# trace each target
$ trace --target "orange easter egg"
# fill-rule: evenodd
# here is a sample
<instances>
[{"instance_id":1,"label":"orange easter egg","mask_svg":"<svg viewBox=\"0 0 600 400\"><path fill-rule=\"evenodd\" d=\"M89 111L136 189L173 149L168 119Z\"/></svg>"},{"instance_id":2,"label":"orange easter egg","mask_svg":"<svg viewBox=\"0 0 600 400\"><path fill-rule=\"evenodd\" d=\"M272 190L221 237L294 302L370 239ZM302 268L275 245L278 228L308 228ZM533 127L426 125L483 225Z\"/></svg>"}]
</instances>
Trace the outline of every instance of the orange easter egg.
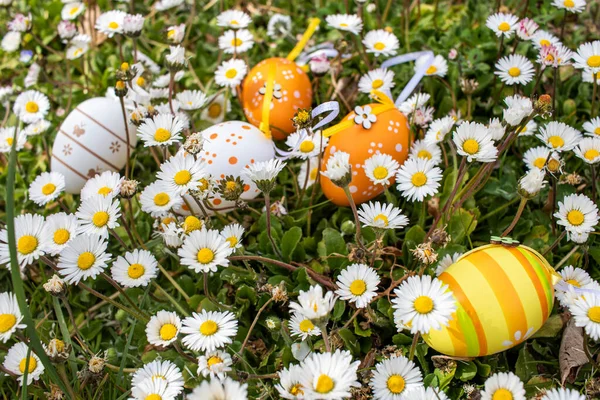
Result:
<instances>
[{"instance_id":1,"label":"orange easter egg","mask_svg":"<svg viewBox=\"0 0 600 400\"><path fill-rule=\"evenodd\" d=\"M267 79L271 73L274 84L274 88L269 117L269 123L273 137L280 140L285 138L289 134L295 131L292 121L293 116L299 108L309 108L312 103L312 92L311 83L307 75L295 62L282 58L269 58L258 63L248 74L243 83L243 96L242 100L244 112L249 122L255 126L260 127L263 111L263 102Z\"/></svg>"},{"instance_id":2,"label":"orange easter egg","mask_svg":"<svg viewBox=\"0 0 600 400\"><path fill-rule=\"evenodd\" d=\"M394 108L377 114L377 119L368 130L360 124L355 124L331 136L330 140L324 154L321 168L325 170L327 161L331 155L337 151L342 151L349 154L353 177L349 185L349 189L356 204L362 203L374 198L384 191L384 187L380 185L374 185L365 174L363 167L365 160L376 154L388 154L401 164L407 159L410 146L410 131L406 117L398 109ZM348 206L349 202L343 190L322 175L321 180L322 189L326 197L337 205ZM357 115L353 112L347 115L344 120L352 120ZM371 108L377 107L377 104L370 104Z\"/></svg>"}]
</instances>

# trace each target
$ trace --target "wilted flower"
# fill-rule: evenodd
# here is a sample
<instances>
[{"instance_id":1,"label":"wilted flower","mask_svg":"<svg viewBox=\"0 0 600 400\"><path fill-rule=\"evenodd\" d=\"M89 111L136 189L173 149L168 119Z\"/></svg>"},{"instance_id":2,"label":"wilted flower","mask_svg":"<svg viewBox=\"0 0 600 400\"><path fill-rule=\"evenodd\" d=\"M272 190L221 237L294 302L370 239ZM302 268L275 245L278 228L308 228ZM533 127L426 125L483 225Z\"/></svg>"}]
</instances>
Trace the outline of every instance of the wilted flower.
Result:
<instances>
[{"instance_id":1,"label":"wilted flower","mask_svg":"<svg viewBox=\"0 0 600 400\"><path fill-rule=\"evenodd\" d=\"M422 243L418 245L415 249L411 250L413 256L417 258L421 263L428 265L434 263L437 259L438 255L432 247L430 242L425 242L427 243Z\"/></svg>"}]
</instances>

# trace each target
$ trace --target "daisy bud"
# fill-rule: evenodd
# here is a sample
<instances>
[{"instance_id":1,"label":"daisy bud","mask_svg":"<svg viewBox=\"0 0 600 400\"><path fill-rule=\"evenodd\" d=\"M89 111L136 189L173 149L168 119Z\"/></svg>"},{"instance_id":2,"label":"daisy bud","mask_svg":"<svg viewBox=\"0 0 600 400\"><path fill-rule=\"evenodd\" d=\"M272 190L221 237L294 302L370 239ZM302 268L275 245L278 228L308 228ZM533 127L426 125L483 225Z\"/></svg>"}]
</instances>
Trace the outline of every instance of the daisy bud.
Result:
<instances>
[{"instance_id":1,"label":"daisy bud","mask_svg":"<svg viewBox=\"0 0 600 400\"><path fill-rule=\"evenodd\" d=\"M120 189L120 193L121 197L127 199L131 198L136 194L139 183L138 181L134 180L127 180L127 179L122 182Z\"/></svg>"},{"instance_id":2,"label":"daisy bud","mask_svg":"<svg viewBox=\"0 0 600 400\"><path fill-rule=\"evenodd\" d=\"M265 323L265 324L269 330L276 332L277 330L278 332L281 327L281 320L276 316L270 316L266 318Z\"/></svg>"},{"instance_id":3,"label":"daisy bud","mask_svg":"<svg viewBox=\"0 0 600 400\"><path fill-rule=\"evenodd\" d=\"M120 66L120 70L124 72L126 72L130 69L130 65L126 62L123 62Z\"/></svg>"},{"instance_id":4,"label":"daisy bud","mask_svg":"<svg viewBox=\"0 0 600 400\"><path fill-rule=\"evenodd\" d=\"M518 185L518 193L526 199L530 199L537 195L546 184L548 182L544 181L545 175L545 171L535 168L534 168L521 178Z\"/></svg>"},{"instance_id":5,"label":"daisy bud","mask_svg":"<svg viewBox=\"0 0 600 400\"><path fill-rule=\"evenodd\" d=\"M118 80L115 85L115 94L120 97L124 97L127 93L128 90L124 81L120 80Z\"/></svg>"},{"instance_id":6,"label":"daisy bud","mask_svg":"<svg viewBox=\"0 0 600 400\"><path fill-rule=\"evenodd\" d=\"M133 37L138 37L141 33L144 23L144 17L140 14L133 15L127 14L123 20L123 31L126 36Z\"/></svg>"},{"instance_id":7,"label":"daisy bud","mask_svg":"<svg viewBox=\"0 0 600 400\"><path fill-rule=\"evenodd\" d=\"M342 235L350 235L355 233L356 227L354 222L350 220L345 220L342 224L340 228Z\"/></svg>"},{"instance_id":8,"label":"daisy bud","mask_svg":"<svg viewBox=\"0 0 600 400\"><path fill-rule=\"evenodd\" d=\"M171 46L169 54L166 56L166 60L167 64L171 70L179 70L187 65L187 60L185 56L185 48L179 46Z\"/></svg>"},{"instance_id":9,"label":"daisy bud","mask_svg":"<svg viewBox=\"0 0 600 400\"><path fill-rule=\"evenodd\" d=\"M77 35L77 30L76 26L73 22L69 21L61 21L58 25L57 29L58 31L59 37L65 42L71 39Z\"/></svg>"},{"instance_id":10,"label":"daisy bud","mask_svg":"<svg viewBox=\"0 0 600 400\"><path fill-rule=\"evenodd\" d=\"M310 128L312 125L312 109L298 109L298 110L292 119L293 123L297 130Z\"/></svg>"},{"instance_id":11,"label":"daisy bud","mask_svg":"<svg viewBox=\"0 0 600 400\"><path fill-rule=\"evenodd\" d=\"M222 196L225 200L233 201L237 201L243 192L244 188L244 184L239 177L235 177L230 175L231 176L227 176L219 182L218 191Z\"/></svg>"},{"instance_id":12,"label":"daisy bud","mask_svg":"<svg viewBox=\"0 0 600 400\"><path fill-rule=\"evenodd\" d=\"M203 149L204 139L201 133L196 132L188 136L185 141L183 146L186 152L194 155L199 153Z\"/></svg>"},{"instance_id":13,"label":"daisy bud","mask_svg":"<svg viewBox=\"0 0 600 400\"><path fill-rule=\"evenodd\" d=\"M449 52L448 55L448 59L450 60L454 60L456 59L458 55L458 51L456 49L452 48Z\"/></svg>"},{"instance_id":14,"label":"daisy bud","mask_svg":"<svg viewBox=\"0 0 600 400\"><path fill-rule=\"evenodd\" d=\"M187 216L182 226L182 229L183 227L185 233L188 234L194 231L199 230L204 226L204 222L198 218L194 216Z\"/></svg>"},{"instance_id":15,"label":"daisy bud","mask_svg":"<svg viewBox=\"0 0 600 400\"><path fill-rule=\"evenodd\" d=\"M47 399L48 400L62 400L65 398L65 394L60 390L59 386L50 383L50 392L46 392L44 393Z\"/></svg>"},{"instance_id":16,"label":"daisy bud","mask_svg":"<svg viewBox=\"0 0 600 400\"><path fill-rule=\"evenodd\" d=\"M286 164L279 159L273 159L263 162L257 162L246 167L241 173L241 175L246 177L252 181L257 185L258 189L267 194L273 190L276 184L276 176L282 171Z\"/></svg>"},{"instance_id":17,"label":"daisy bud","mask_svg":"<svg viewBox=\"0 0 600 400\"><path fill-rule=\"evenodd\" d=\"M42 287L49 293L54 296L63 296L65 289L65 283L58 275L54 274Z\"/></svg>"},{"instance_id":18,"label":"daisy bud","mask_svg":"<svg viewBox=\"0 0 600 400\"><path fill-rule=\"evenodd\" d=\"M552 98L549 94L544 94L537 99L534 104L534 111L539 114L544 118L547 118L552 112Z\"/></svg>"},{"instance_id":19,"label":"daisy bud","mask_svg":"<svg viewBox=\"0 0 600 400\"><path fill-rule=\"evenodd\" d=\"M322 175L330 179L335 185L343 188L349 185L352 179L352 173L349 158L349 154L341 151L337 151L328 160L326 166L326 170L321 172Z\"/></svg>"},{"instance_id":20,"label":"daisy bud","mask_svg":"<svg viewBox=\"0 0 600 400\"><path fill-rule=\"evenodd\" d=\"M321 55L311 59L309 62L309 66L311 71L314 75L319 77L324 75L328 73L330 69L330 62L326 55Z\"/></svg>"}]
</instances>

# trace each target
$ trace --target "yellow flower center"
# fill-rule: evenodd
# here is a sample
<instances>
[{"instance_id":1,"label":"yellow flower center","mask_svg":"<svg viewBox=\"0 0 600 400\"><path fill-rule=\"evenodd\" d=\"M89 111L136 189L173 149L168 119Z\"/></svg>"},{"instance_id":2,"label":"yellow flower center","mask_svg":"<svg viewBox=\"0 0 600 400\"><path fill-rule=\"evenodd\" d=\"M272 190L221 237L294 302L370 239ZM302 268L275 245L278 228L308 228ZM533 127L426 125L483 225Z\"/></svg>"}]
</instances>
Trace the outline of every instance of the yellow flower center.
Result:
<instances>
[{"instance_id":1,"label":"yellow flower center","mask_svg":"<svg viewBox=\"0 0 600 400\"><path fill-rule=\"evenodd\" d=\"M304 391L302 389L302 385L298 383L294 385L289 389L289 393L296 396L299 395L304 395Z\"/></svg>"},{"instance_id":2,"label":"yellow flower center","mask_svg":"<svg viewBox=\"0 0 600 400\"><path fill-rule=\"evenodd\" d=\"M521 72L521 70L517 67L511 67L508 71L508 72L511 77L516 77L520 76Z\"/></svg>"},{"instance_id":3,"label":"yellow flower center","mask_svg":"<svg viewBox=\"0 0 600 400\"><path fill-rule=\"evenodd\" d=\"M402 376L395 374L389 377L387 381L387 386L388 390L394 394L399 394L403 392L405 388L405 380Z\"/></svg>"},{"instance_id":4,"label":"yellow flower center","mask_svg":"<svg viewBox=\"0 0 600 400\"><path fill-rule=\"evenodd\" d=\"M38 112L39 108L38 104L37 103L32 101L28 101L25 106L26 111L29 113L34 113Z\"/></svg>"},{"instance_id":5,"label":"yellow flower center","mask_svg":"<svg viewBox=\"0 0 600 400\"><path fill-rule=\"evenodd\" d=\"M225 74L225 75L228 79L232 79L236 77L238 73L236 69L234 68L230 68L232 69L227 70ZM220 106L219 107L220 109Z\"/></svg>"},{"instance_id":6,"label":"yellow flower center","mask_svg":"<svg viewBox=\"0 0 600 400\"><path fill-rule=\"evenodd\" d=\"M420 150L417 154L417 158L432 159L432 155L429 151L425 150Z\"/></svg>"},{"instance_id":7,"label":"yellow flower center","mask_svg":"<svg viewBox=\"0 0 600 400\"><path fill-rule=\"evenodd\" d=\"M303 332L308 332L314 329L314 324L308 319L304 319L306 320L301 321L299 325L299 329Z\"/></svg>"},{"instance_id":8,"label":"yellow flower center","mask_svg":"<svg viewBox=\"0 0 600 400\"><path fill-rule=\"evenodd\" d=\"M476 154L479 150L479 143L474 139L467 139L463 144L463 150L467 153L471 155Z\"/></svg>"},{"instance_id":9,"label":"yellow flower center","mask_svg":"<svg viewBox=\"0 0 600 400\"><path fill-rule=\"evenodd\" d=\"M231 248L235 247L238 243L238 241L237 237L233 236L229 237L226 240L229 244Z\"/></svg>"},{"instance_id":10,"label":"yellow flower center","mask_svg":"<svg viewBox=\"0 0 600 400\"><path fill-rule=\"evenodd\" d=\"M229 190L234 190L236 187L236 182L234 181L230 181L226 182L226 189Z\"/></svg>"},{"instance_id":11,"label":"yellow flower center","mask_svg":"<svg viewBox=\"0 0 600 400\"><path fill-rule=\"evenodd\" d=\"M417 312L421 314L427 314L432 311L434 306L433 302L431 298L427 296L419 296L414 302L414 307Z\"/></svg>"},{"instance_id":12,"label":"yellow flower center","mask_svg":"<svg viewBox=\"0 0 600 400\"><path fill-rule=\"evenodd\" d=\"M600 127L596 127L598 128L595 128L594 133L596 135L600 135Z\"/></svg>"},{"instance_id":13,"label":"yellow flower center","mask_svg":"<svg viewBox=\"0 0 600 400\"><path fill-rule=\"evenodd\" d=\"M162 192L155 195L153 200L155 204L156 205L161 207L164 206L169 203L170 199L170 196L167 194L163 192Z\"/></svg>"},{"instance_id":14,"label":"yellow flower center","mask_svg":"<svg viewBox=\"0 0 600 400\"><path fill-rule=\"evenodd\" d=\"M0 333L5 333L12 329L13 327L16 323L17 319L15 315L11 314L0 314Z\"/></svg>"},{"instance_id":15,"label":"yellow flower center","mask_svg":"<svg viewBox=\"0 0 600 400\"><path fill-rule=\"evenodd\" d=\"M426 70L426 74L429 75L433 74L437 72L437 67L433 65L432 65Z\"/></svg>"},{"instance_id":16,"label":"yellow flower center","mask_svg":"<svg viewBox=\"0 0 600 400\"><path fill-rule=\"evenodd\" d=\"M375 43L373 47L377 50L380 51L382 51L386 47L384 43L382 42L378 42L376 43Z\"/></svg>"},{"instance_id":17,"label":"yellow flower center","mask_svg":"<svg viewBox=\"0 0 600 400\"><path fill-rule=\"evenodd\" d=\"M587 160L591 161L600 156L600 152L598 150L594 149L590 149L585 152L584 156Z\"/></svg>"},{"instance_id":18,"label":"yellow flower center","mask_svg":"<svg viewBox=\"0 0 600 400\"><path fill-rule=\"evenodd\" d=\"M109 23L108 26L110 29L115 30L119 28L119 24L117 22L113 21Z\"/></svg>"},{"instance_id":19,"label":"yellow flower center","mask_svg":"<svg viewBox=\"0 0 600 400\"><path fill-rule=\"evenodd\" d=\"M70 238L70 233L67 229L61 228L54 232L53 239L56 244L61 245L66 243Z\"/></svg>"},{"instance_id":20,"label":"yellow flower center","mask_svg":"<svg viewBox=\"0 0 600 400\"><path fill-rule=\"evenodd\" d=\"M507 22L503 22L498 25L498 29L503 32L506 32L510 30L510 24L507 23Z\"/></svg>"},{"instance_id":21,"label":"yellow flower center","mask_svg":"<svg viewBox=\"0 0 600 400\"><path fill-rule=\"evenodd\" d=\"M559 170L560 168L560 161L559 161L555 159L550 159L547 164L548 170L551 172L555 172Z\"/></svg>"},{"instance_id":22,"label":"yellow flower center","mask_svg":"<svg viewBox=\"0 0 600 400\"><path fill-rule=\"evenodd\" d=\"M203 322L200 327L200 333L201 333L206 336L210 336L214 334L218 331L218 326L215 322L211 320L206 320L208 321Z\"/></svg>"},{"instance_id":23,"label":"yellow flower center","mask_svg":"<svg viewBox=\"0 0 600 400\"><path fill-rule=\"evenodd\" d=\"M564 146L565 143L563 138L557 135L556 135L548 138L548 142L554 147L552 148L556 148Z\"/></svg>"},{"instance_id":24,"label":"yellow flower center","mask_svg":"<svg viewBox=\"0 0 600 400\"><path fill-rule=\"evenodd\" d=\"M56 190L56 186L52 183L48 183L43 186L41 190L43 194L47 196L51 194Z\"/></svg>"},{"instance_id":25,"label":"yellow flower center","mask_svg":"<svg viewBox=\"0 0 600 400\"><path fill-rule=\"evenodd\" d=\"M159 331L159 334L160 338L164 341L168 341L174 338L177 334L177 328L174 324L168 323L162 325Z\"/></svg>"},{"instance_id":26,"label":"yellow flower center","mask_svg":"<svg viewBox=\"0 0 600 400\"><path fill-rule=\"evenodd\" d=\"M223 361L220 357L216 356L211 356L207 361L207 363L208 367L212 367L213 365L222 363Z\"/></svg>"},{"instance_id":27,"label":"yellow flower center","mask_svg":"<svg viewBox=\"0 0 600 400\"><path fill-rule=\"evenodd\" d=\"M212 118L217 118L221 113L222 108L220 104L218 103L213 103L209 106L208 111L208 115Z\"/></svg>"},{"instance_id":28,"label":"yellow flower center","mask_svg":"<svg viewBox=\"0 0 600 400\"><path fill-rule=\"evenodd\" d=\"M584 221L584 214L580 211L575 209L570 211L567 214L567 218L568 222L572 225L577 226L581 225Z\"/></svg>"},{"instance_id":29,"label":"yellow flower center","mask_svg":"<svg viewBox=\"0 0 600 400\"><path fill-rule=\"evenodd\" d=\"M98 189L97 194L99 194L105 197L111 193L112 191L113 190L109 187L105 186Z\"/></svg>"},{"instance_id":30,"label":"yellow flower center","mask_svg":"<svg viewBox=\"0 0 600 400\"><path fill-rule=\"evenodd\" d=\"M374 79L372 83L372 88L375 89L379 89L382 85L383 87L384 81L382 79Z\"/></svg>"},{"instance_id":31,"label":"yellow flower center","mask_svg":"<svg viewBox=\"0 0 600 400\"><path fill-rule=\"evenodd\" d=\"M109 218L109 214L107 212L103 211L97 211L93 216L92 221L95 226L100 228L105 226L108 222Z\"/></svg>"},{"instance_id":32,"label":"yellow flower center","mask_svg":"<svg viewBox=\"0 0 600 400\"><path fill-rule=\"evenodd\" d=\"M542 46L547 46L551 45L551 42L550 41L546 39L541 39L543 40L540 40L539 44Z\"/></svg>"},{"instance_id":33,"label":"yellow flower center","mask_svg":"<svg viewBox=\"0 0 600 400\"><path fill-rule=\"evenodd\" d=\"M161 396L158 394L151 394L147 396L146 395L145 400L162 400L162 396Z\"/></svg>"},{"instance_id":34,"label":"yellow flower center","mask_svg":"<svg viewBox=\"0 0 600 400\"><path fill-rule=\"evenodd\" d=\"M164 142L170 139L171 137L171 133L166 129L162 128L158 128L155 133L154 135L154 139L158 142Z\"/></svg>"},{"instance_id":35,"label":"yellow flower center","mask_svg":"<svg viewBox=\"0 0 600 400\"><path fill-rule=\"evenodd\" d=\"M373 218L374 222L380 221L383 222L383 226L386 227L388 226L389 222L389 221L386 215L382 214L379 214Z\"/></svg>"},{"instance_id":36,"label":"yellow flower center","mask_svg":"<svg viewBox=\"0 0 600 400\"><path fill-rule=\"evenodd\" d=\"M144 275L145 271L145 269L143 265L138 263L134 263L129 266L128 271L128 276L133 279L137 279Z\"/></svg>"},{"instance_id":37,"label":"yellow flower center","mask_svg":"<svg viewBox=\"0 0 600 400\"><path fill-rule=\"evenodd\" d=\"M316 180L318 173L318 168L315 167L310 171L309 178L314 181L315 180Z\"/></svg>"},{"instance_id":38,"label":"yellow flower center","mask_svg":"<svg viewBox=\"0 0 600 400\"><path fill-rule=\"evenodd\" d=\"M383 179L387 177L389 172L388 169L382 166L377 166L373 171L373 175L377 180Z\"/></svg>"},{"instance_id":39,"label":"yellow flower center","mask_svg":"<svg viewBox=\"0 0 600 400\"><path fill-rule=\"evenodd\" d=\"M87 270L91 268L95 262L96 258L94 254L90 252L84 252L79 255L77 262L78 267L82 270Z\"/></svg>"},{"instance_id":40,"label":"yellow flower center","mask_svg":"<svg viewBox=\"0 0 600 400\"><path fill-rule=\"evenodd\" d=\"M593 68L600 67L600 55L592 55L594 56L590 56L587 61L588 66Z\"/></svg>"},{"instance_id":41,"label":"yellow flower center","mask_svg":"<svg viewBox=\"0 0 600 400\"><path fill-rule=\"evenodd\" d=\"M359 296L365 293L366 291L366 284L364 280L357 279L352 282L349 288L350 292L355 296Z\"/></svg>"},{"instance_id":42,"label":"yellow flower center","mask_svg":"<svg viewBox=\"0 0 600 400\"><path fill-rule=\"evenodd\" d=\"M492 395L492 400L512 400L513 398L512 393L508 390L504 388L500 388L494 392L493 397Z\"/></svg>"},{"instance_id":43,"label":"yellow flower center","mask_svg":"<svg viewBox=\"0 0 600 400\"><path fill-rule=\"evenodd\" d=\"M170 39L175 35L175 30L173 29L169 30L168 30L167 34L167 38Z\"/></svg>"},{"instance_id":44,"label":"yellow flower center","mask_svg":"<svg viewBox=\"0 0 600 400\"><path fill-rule=\"evenodd\" d=\"M10 146L12 146L13 142L13 138L9 138L11 137L7 138L6 139L6 143Z\"/></svg>"},{"instance_id":45,"label":"yellow flower center","mask_svg":"<svg viewBox=\"0 0 600 400\"><path fill-rule=\"evenodd\" d=\"M191 173L187 170L182 170L178 172L174 175L174 180L177 185L184 185L188 183L191 179Z\"/></svg>"},{"instance_id":46,"label":"yellow flower center","mask_svg":"<svg viewBox=\"0 0 600 400\"><path fill-rule=\"evenodd\" d=\"M31 235L24 235L19 238L17 245L18 252L24 255L27 255L35 251L38 246L38 241L36 237Z\"/></svg>"},{"instance_id":47,"label":"yellow flower center","mask_svg":"<svg viewBox=\"0 0 600 400\"><path fill-rule=\"evenodd\" d=\"M315 146L313 142L309 140L306 140L302 142L299 148L301 152L306 153L308 153L314 150Z\"/></svg>"},{"instance_id":48,"label":"yellow flower center","mask_svg":"<svg viewBox=\"0 0 600 400\"><path fill-rule=\"evenodd\" d=\"M340 23L340 25L338 26L342 27L346 27L350 26L346 23Z\"/></svg>"},{"instance_id":49,"label":"yellow flower center","mask_svg":"<svg viewBox=\"0 0 600 400\"><path fill-rule=\"evenodd\" d=\"M579 282L576 280L574 279L570 279L565 282L571 285L576 287L580 287L581 286Z\"/></svg>"},{"instance_id":50,"label":"yellow flower center","mask_svg":"<svg viewBox=\"0 0 600 400\"><path fill-rule=\"evenodd\" d=\"M411 180L412 184L417 187L421 187L427 183L427 177L425 173L421 172L417 172L412 176Z\"/></svg>"},{"instance_id":51,"label":"yellow flower center","mask_svg":"<svg viewBox=\"0 0 600 400\"><path fill-rule=\"evenodd\" d=\"M136 82L138 86L145 86L146 80L141 76L137 78Z\"/></svg>"},{"instance_id":52,"label":"yellow flower center","mask_svg":"<svg viewBox=\"0 0 600 400\"><path fill-rule=\"evenodd\" d=\"M203 248L198 251L197 256L197 261L202 264L207 264L213 261L215 257L214 253L211 249L207 248Z\"/></svg>"},{"instance_id":53,"label":"yellow flower center","mask_svg":"<svg viewBox=\"0 0 600 400\"><path fill-rule=\"evenodd\" d=\"M596 323L600 323L600 307L598 306L593 306L595 307L591 307L588 311L588 318L592 321Z\"/></svg>"},{"instance_id":54,"label":"yellow flower center","mask_svg":"<svg viewBox=\"0 0 600 400\"><path fill-rule=\"evenodd\" d=\"M79 7L73 7L69 12L70 15L72 16L76 14L79 10Z\"/></svg>"},{"instance_id":55,"label":"yellow flower center","mask_svg":"<svg viewBox=\"0 0 600 400\"><path fill-rule=\"evenodd\" d=\"M204 191L208 189L209 183L207 179L205 178L201 178L199 181L200 185L198 187L199 190Z\"/></svg>"},{"instance_id":56,"label":"yellow flower center","mask_svg":"<svg viewBox=\"0 0 600 400\"><path fill-rule=\"evenodd\" d=\"M334 387L334 383L332 379L327 375L323 374L318 377L316 386L315 391L319 393L324 394L328 393L332 391Z\"/></svg>"},{"instance_id":57,"label":"yellow flower center","mask_svg":"<svg viewBox=\"0 0 600 400\"><path fill-rule=\"evenodd\" d=\"M37 363L34 357L29 357L28 373L32 373L36 368L37 367ZM27 363L27 359L26 357L21 360L19 365L19 369L22 374L24 374L26 369Z\"/></svg>"},{"instance_id":58,"label":"yellow flower center","mask_svg":"<svg viewBox=\"0 0 600 400\"><path fill-rule=\"evenodd\" d=\"M202 228L202 221L197 218L198 217L192 216L187 216L184 222L184 229L186 234L187 234L193 231L198 230Z\"/></svg>"},{"instance_id":59,"label":"yellow flower center","mask_svg":"<svg viewBox=\"0 0 600 400\"><path fill-rule=\"evenodd\" d=\"M540 157L535 160L534 159L533 165L538 168L541 169L545 166L546 160L545 158L541 157Z\"/></svg>"},{"instance_id":60,"label":"yellow flower center","mask_svg":"<svg viewBox=\"0 0 600 400\"><path fill-rule=\"evenodd\" d=\"M242 45L243 41L239 38L235 38L231 40L231 45L237 47Z\"/></svg>"}]
</instances>

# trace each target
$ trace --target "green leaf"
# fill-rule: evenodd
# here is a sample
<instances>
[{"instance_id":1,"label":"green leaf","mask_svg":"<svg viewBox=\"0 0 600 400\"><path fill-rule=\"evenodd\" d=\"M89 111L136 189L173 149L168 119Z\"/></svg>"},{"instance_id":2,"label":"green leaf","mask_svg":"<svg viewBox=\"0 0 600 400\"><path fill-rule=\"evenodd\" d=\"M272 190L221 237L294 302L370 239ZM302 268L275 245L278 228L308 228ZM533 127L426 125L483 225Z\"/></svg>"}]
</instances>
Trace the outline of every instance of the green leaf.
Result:
<instances>
[{"instance_id":1,"label":"green leaf","mask_svg":"<svg viewBox=\"0 0 600 400\"><path fill-rule=\"evenodd\" d=\"M519 353L515 367L515 374L524 382L528 381L533 375L537 374L536 360L533 357L528 350L526 346L523 346Z\"/></svg>"},{"instance_id":2,"label":"green leaf","mask_svg":"<svg viewBox=\"0 0 600 400\"><path fill-rule=\"evenodd\" d=\"M552 338L557 337L559 332L563 329L563 323L562 319L560 315L551 315L548 319L544 324L531 338Z\"/></svg>"},{"instance_id":3,"label":"green leaf","mask_svg":"<svg viewBox=\"0 0 600 400\"><path fill-rule=\"evenodd\" d=\"M359 336L364 337L369 337L373 334L372 333L371 329L363 329L361 328L359 323L356 318L353 320L354 326L354 333Z\"/></svg>"},{"instance_id":4,"label":"green leaf","mask_svg":"<svg viewBox=\"0 0 600 400\"><path fill-rule=\"evenodd\" d=\"M471 234L475 229L477 225L477 221L473 213L462 208L455 213L451 216L449 223L449 232L452 238L453 242L457 243L461 243L465 237Z\"/></svg>"},{"instance_id":5,"label":"green leaf","mask_svg":"<svg viewBox=\"0 0 600 400\"><path fill-rule=\"evenodd\" d=\"M296 248L302 237L302 229L298 227L293 227L284 233L281 242L281 251L284 261L289 262L293 253Z\"/></svg>"},{"instance_id":6,"label":"green leaf","mask_svg":"<svg viewBox=\"0 0 600 400\"><path fill-rule=\"evenodd\" d=\"M477 365L471 361L466 362L460 362L458 363L455 375L458 379L464 382L468 381L474 378L477 374Z\"/></svg>"},{"instance_id":7,"label":"green leaf","mask_svg":"<svg viewBox=\"0 0 600 400\"><path fill-rule=\"evenodd\" d=\"M346 258L336 257L329 257L336 254L344 255L348 255L348 251L343 237L340 232L334 229L330 228L326 228L323 232L323 242L325 246L326 254L327 258L327 262L331 269L338 270L342 268L349 263Z\"/></svg>"},{"instance_id":8,"label":"green leaf","mask_svg":"<svg viewBox=\"0 0 600 400\"><path fill-rule=\"evenodd\" d=\"M344 328L339 330L338 334L342 339L347 348L354 356L358 356L360 353L360 345L355 335L348 328Z\"/></svg>"}]
</instances>

